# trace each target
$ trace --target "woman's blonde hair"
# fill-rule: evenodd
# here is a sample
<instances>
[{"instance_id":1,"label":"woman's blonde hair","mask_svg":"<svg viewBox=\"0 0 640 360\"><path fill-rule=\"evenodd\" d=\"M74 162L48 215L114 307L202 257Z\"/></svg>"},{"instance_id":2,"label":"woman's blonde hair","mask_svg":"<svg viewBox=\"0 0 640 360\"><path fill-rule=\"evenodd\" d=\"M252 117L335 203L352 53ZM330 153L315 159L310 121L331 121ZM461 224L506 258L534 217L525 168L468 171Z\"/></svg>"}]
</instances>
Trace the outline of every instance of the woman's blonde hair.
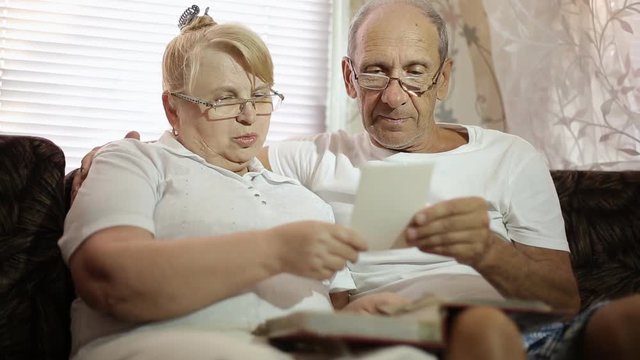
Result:
<instances>
[{"instance_id":1,"label":"woman's blonde hair","mask_svg":"<svg viewBox=\"0 0 640 360\"><path fill-rule=\"evenodd\" d=\"M237 57L247 72L260 79L267 84L273 86L273 64L268 48L256 33L244 26L237 24L218 24L208 15L204 15L195 18L190 24L182 28L181 33L169 42L165 50L162 66L163 72L163 90L174 92L190 92L198 71L200 54L205 49L213 48L223 50Z\"/></svg>"}]
</instances>

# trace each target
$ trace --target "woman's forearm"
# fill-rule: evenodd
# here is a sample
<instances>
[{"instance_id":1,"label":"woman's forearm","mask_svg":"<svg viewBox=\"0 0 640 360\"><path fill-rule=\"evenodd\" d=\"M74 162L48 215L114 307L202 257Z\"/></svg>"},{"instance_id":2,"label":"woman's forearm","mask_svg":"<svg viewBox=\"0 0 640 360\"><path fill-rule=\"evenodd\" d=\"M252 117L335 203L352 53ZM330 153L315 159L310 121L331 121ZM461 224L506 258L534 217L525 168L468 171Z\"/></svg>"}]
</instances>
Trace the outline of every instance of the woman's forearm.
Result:
<instances>
[{"instance_id":1,"label":"woman's forearm","mask_svg":"<svg viewBox=\"0 0 640 360\"><path fill-rule=\"evenodd\" d=\"M98 232L85 241L70 260L70 266L79 295L90 305L97 309L127 321L142 322L165 319L191 312L238 293L262 280L281 272L279 263L266 231L251 231L215 237L189 238L167 241L153 239L151 234L140 228L126 227L115 227Z\"/></svg>"}]
</instances>

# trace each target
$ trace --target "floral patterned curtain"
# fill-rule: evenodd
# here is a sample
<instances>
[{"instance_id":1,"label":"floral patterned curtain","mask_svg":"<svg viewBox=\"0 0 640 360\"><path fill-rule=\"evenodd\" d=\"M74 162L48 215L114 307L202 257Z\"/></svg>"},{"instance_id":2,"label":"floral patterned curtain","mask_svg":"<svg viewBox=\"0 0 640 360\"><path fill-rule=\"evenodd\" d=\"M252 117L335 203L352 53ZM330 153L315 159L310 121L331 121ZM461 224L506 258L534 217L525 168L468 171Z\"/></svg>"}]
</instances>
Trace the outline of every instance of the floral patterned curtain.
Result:
<instances>
[{"instance_id":1,"label":"floral patterned curtain","mask_svg":"<svg viewBox=\"0 0 640 360\"><path fill-rule=\"evenodd\" d=\"M522 136L546 154L550 167L558 169L594 169L609 170L640 169L640 48L640 1L619 0L484 0L490 23L494 54L494 63L499 78L505 106L507 131Z\"/></svg>"}]
</instances>

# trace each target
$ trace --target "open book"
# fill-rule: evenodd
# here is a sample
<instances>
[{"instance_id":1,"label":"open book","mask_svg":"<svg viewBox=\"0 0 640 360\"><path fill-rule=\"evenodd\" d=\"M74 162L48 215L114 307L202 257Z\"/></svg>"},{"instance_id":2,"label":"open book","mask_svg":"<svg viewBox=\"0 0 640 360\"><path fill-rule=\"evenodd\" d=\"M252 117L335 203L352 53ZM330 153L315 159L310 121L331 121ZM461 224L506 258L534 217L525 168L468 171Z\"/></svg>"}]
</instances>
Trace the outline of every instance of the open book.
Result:
<instances>
[{"instance_id":1,"label":"open book","mask_svg":"<svg viewBox=\"0 0 640 360\"><path fill-rule=\"evenodd\" d=\"M448 300L431 295L427 295L411 303L401 306L390 306L379 308L386 315L374 315L343 312L298 312L269 320L256 329L255 334L266 336L271 343L286 350L323 350L323 346L338 344L357 347L383 345L404 344L435 350L443 348L446 344L448 322L460 311L471 306L480 305L498 307L513 318L522 331L538 325L560 320L569 313L552 309L547 305L539 301L517 300Z\"/></svg>"}]
</instances>

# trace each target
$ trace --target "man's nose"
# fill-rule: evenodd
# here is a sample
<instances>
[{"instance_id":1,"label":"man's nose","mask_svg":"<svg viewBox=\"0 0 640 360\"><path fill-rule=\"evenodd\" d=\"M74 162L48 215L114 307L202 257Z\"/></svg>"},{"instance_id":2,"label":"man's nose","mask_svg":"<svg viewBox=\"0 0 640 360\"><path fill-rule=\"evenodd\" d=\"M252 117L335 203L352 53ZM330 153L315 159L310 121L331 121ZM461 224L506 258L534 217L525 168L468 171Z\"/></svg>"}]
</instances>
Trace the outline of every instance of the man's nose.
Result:
<instances>
[{"instance_id":1,"label":"man's nose","mask_svg":"<svg viewBox=\"0 0 640 360\"><path fill-rule=\"evenodd\" d=\"M406 91L402 87L398 78L390 78L387 88L383 90L382 97L382 101L388 105L392 108L396 108L405 104L408 99L408 95Z\"/></svg>"}]
</instances>

